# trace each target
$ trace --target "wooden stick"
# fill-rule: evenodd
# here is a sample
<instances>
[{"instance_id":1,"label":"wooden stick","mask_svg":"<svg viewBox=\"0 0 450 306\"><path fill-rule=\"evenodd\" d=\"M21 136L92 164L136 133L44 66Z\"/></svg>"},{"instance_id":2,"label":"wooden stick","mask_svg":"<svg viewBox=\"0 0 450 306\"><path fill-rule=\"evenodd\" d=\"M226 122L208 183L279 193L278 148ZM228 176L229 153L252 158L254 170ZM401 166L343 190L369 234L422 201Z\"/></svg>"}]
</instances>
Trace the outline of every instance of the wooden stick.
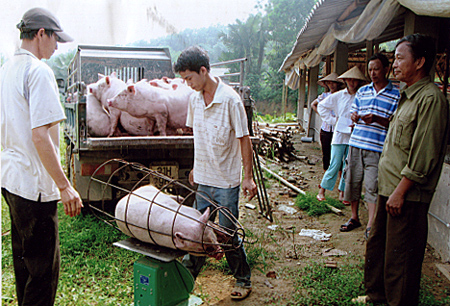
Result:
<instances>
[{"instance_id":1,"label":"wooden stick","mask_svg":"<svg viewBox=\"0 0 450 306\"><path fill-rule=\"evenodd\" d=\"M280 176L274 172L265 167L266 166L261 165L261 168L266 171L280 181L281 183L290 188L298 193L303 194L301 195L306 195L306 193L304 191L290 183ZM342 211L326 203L323 204L325 204L335 213L341 215L342 213Z\"/></svg>"}]
</instances>

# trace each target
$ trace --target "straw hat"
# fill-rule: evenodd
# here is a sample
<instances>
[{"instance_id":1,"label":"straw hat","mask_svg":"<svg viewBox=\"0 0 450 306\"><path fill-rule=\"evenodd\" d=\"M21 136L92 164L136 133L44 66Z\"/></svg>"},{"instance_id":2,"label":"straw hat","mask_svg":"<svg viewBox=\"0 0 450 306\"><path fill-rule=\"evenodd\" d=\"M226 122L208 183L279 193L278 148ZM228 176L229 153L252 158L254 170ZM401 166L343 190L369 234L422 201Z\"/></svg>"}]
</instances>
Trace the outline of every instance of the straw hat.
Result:
<instances>
[{"instance_id":1,"label":"straw hat","mask_svg":"<svg viewBox=\"0 0 450 306\"><path fill-rule=\"evenodd\" d=\"M326 87L325 83L323 82L327 81L339 83L345 83L342 80L338 79L338 74L335 72L333 72L331 73L325 77L324 77L317 82L319 86Z\"/></svg>"},{"instance_id":2,"label":"straw hat","mask_svg":"<svg viewBox=\"0 0 450 306\"><path fill-rule=\"evenodd\" d=\"M366 82L368 81L364 74L361 72L357 66L354 66L354 67L350 69L338 77L338 79L357 79Z\"/></svg>"}]
</instances>

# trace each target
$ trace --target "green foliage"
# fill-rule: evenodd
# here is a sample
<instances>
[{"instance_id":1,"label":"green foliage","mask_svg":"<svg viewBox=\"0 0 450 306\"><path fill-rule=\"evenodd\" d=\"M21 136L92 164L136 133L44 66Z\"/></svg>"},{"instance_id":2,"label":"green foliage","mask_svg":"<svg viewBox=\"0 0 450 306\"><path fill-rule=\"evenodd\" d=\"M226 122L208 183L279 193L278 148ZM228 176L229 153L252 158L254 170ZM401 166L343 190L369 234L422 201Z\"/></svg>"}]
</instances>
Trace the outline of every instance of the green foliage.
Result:
<instances>
[{"instance_id":1,"label":"green foliage","mask_svg":"<svg viewBox=\"0 0 450 306\"><path fill-rule=\"evenodd\" d=\"M272 266L273 261L278 260L276 254L270 253L264 248L266 243L277 243L271 236L267 237L263 236L259 237L249 230L245 230L246 238L244 245L245 251L247 255L247 260L251 269L257 269L263 273L266 273L268 269ZM219 261L208 259L207 264L204 268L210 267L219 270L223 272L230 273L228 262L227 261L225 256ZM248 244L247 241L254 241Z\"/></svg>"},{"instance_id":2,"label":"green foliage","mask_svg":"<svg viewBox=\"0 0 450 306\"><path fill-rule=\"evenodd\" d=\"M48 60L42 60L44 61L51 67L55 75L56 80L57 79L61 79L66 80L68 75L68 66L69 64L72 60L76 53L75 49L72 50L62 54L60 54L53 56Z\"/></svg>"},{"instance_id":3,"label":"green foliage","mask_svg":"<svg viewBox=\"0 0 450 306\"><path fill-rule=\"evenodd\" d=\"M318 201L315 194L308 192L307 191L306 195L299 194L296 199L296 206L305 211L306 211L309 216L318 216L332 212L331 209L324 203L326 203L336 208L341 209L345 206L339 201L332 198L326 197L326 200L322 201Z\"/></svg>"},{"instance_id":4,"label":"green foliage","mask_svg":"<svg viewBox=\"0 0 450 306\"><path fill-rule=\"evenodd\" d=\"M364 294L364 290L362 286L363 280L363 262L361 261L357 264L349 264L340 266L338 269L327 268L323 263L313 262L300 270L296 281L294 298L297 305L325 305L344 306L351 305L351 299Z\"/></svg>"},{"instance_id":5,"label":"green foliage","mask_svg":"<svg viewBox=\"0 0 450 306\"><path fill-rule=\"evenodd\" d=\"M269 114L263 115L262 114L258 115L258 121L261 121L265 123L281 123L292 122L296 122L297 119L295 114L293 113L286 113L285 116L278 116L280 117L273 116Z\"/></svg>"},{"instance_id":6,"label":"green foliage","mask_svg":"<svg viewBox=\"0 0 450 306\"><path fill-rule=\"evenodd\" d=\"M91 215L80 216L71 218L63 213L62 204L58 208L59 218L60 241L61 251L61 269L56 301L56 305L82 306L87 305L133 305L133 264L141 255L113 246L112 243L126 237L117 230L101 222ZM13 305L17 304L15 296L15 284L12 264L11 243L10 235L2 236L2 305ZM2 232L10 228L9 216L7 207L2 198Z\"/></svg>"},{"instance_id":7,"label":"green foliage","mask_svg":"<svg viewBox=\"0 0 450 306\"><path fill-rule=\"evenodd\" d=\"M336 269L326 267L323 263L317 262L312 262L298 271L298 275L295 279L295 290L294 297L295 305L325 305L342 306L353 305L350 300L359 296L365 295L364 282L364 263L361 259L355 264L344 262L352 259L343 259L342 265ZM441 300L437 300L431 290L440 291L441 296L444 296L448 289L439 288L439 284L432 283L427 277L423 277L421 283L421 287L419 295L419 306L440 306L449 305L450 301L449 296Z\"/></svg>"},{"instance_id":8,"label":"green foliage","mask_svg":"<svg viewBox=\"0 0 450 306\"><path fill-rule=\"evenodd\" d=\"M227 48L219 39L219 34L227 31L227 27L223 25L215 25L207 28L195 29L187 29L175 34L146 41L147 40L142 40L129 44L130 46L149 47L169 47L172 60L175 62L181 52L188 47L194 45L198 45L207 50L211 63L219 62L223 52L227 52Z\"/></svg>"}]
</instances>

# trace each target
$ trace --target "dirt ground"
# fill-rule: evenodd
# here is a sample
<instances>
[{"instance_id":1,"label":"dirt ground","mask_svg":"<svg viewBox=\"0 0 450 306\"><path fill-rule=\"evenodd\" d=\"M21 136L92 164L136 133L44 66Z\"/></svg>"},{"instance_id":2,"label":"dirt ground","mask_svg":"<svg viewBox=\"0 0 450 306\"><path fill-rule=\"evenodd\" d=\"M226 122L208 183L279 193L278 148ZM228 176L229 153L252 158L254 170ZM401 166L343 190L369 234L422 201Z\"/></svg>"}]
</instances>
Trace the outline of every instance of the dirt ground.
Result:
<instances>
[{"instance_id":1,"label":"dirt ground","mask_svg":"<svg viewBox=\"0 0 450 306\"><path fill-rule=\"evenodd\" d=\"M194 293L201 296L204 302L202 305L216 305L220 306L237 305L246 306L275 305L286 305L292 298L294 291L294 280L290 275L299 268L313 261L322 262L332 259L339 265L343 258L363 258L365 250L365 241L363 235L367 218L367 210L363 204L360 208L360 219L363 226L350 232L345 233L339 232L339 227L349 219L351 214L349 206L343 209L343 216L332 213L317 217L309 217L305 212L297 210L294 214L281 211L282 206L293 207L296 195L288 188L273 180L269 180L268 192L274 221L270 222L259 214L258 209L252 210L244 207L247 201L242 199L240 205L240 220L243 226L254 234L248 242L262 242L269 254L276 256L277 260L265 259L268 265L252 271L252 277L253 291L247 299L237 302L230 299L230 293L234 284L234 277L210 268L204 270L197 279ZM288 163L273 163L267 166L276 172L282 171L284 177L294 181L296 186L305 191L317 192L319 184L323 175L320 146L316 143L301 143L300 136L295 136L294 141L297 155L309 157L304 161L295 161ZM444 280L443 286L450 287L450 281L441 275L435 264L442 262L432 249L428 246L422 272L432 279ZM318 229L332 235L329 241L323 242L307 237L298 236L301 229ZM323 256L323 251L344 251L348 255L340 256ZM326 194L338 200L338 193L336 189ZM259 206L255 198L249 203ZM272 225L278 225L275 230L267 228Z\"/></svg>"}]
</instances>

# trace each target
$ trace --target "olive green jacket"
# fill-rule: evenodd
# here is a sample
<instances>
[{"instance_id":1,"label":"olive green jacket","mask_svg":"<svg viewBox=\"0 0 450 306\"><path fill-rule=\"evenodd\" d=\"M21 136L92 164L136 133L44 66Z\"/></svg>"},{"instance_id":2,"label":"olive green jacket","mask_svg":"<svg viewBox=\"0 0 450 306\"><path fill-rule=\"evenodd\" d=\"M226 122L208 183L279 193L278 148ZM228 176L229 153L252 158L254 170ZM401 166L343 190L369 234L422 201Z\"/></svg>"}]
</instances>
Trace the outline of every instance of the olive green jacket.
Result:
<instances>
[{"instance_id":1,"label":"olive green jacket","mask_svg":"<svg viewBox=\"0 0 450 306\"><path fill-rule=\"evenodd\" d=\"M391 120L387 136L379 164L378 184L379 188L378 194L387 197L393 193L403 176L415 182L415 184L408 192L404 200L430 203L434 193L441 171L446 151L450 133L450 104L429 77L426 77L403 90L397 109Z\"/></svg>"}]
</instances>

